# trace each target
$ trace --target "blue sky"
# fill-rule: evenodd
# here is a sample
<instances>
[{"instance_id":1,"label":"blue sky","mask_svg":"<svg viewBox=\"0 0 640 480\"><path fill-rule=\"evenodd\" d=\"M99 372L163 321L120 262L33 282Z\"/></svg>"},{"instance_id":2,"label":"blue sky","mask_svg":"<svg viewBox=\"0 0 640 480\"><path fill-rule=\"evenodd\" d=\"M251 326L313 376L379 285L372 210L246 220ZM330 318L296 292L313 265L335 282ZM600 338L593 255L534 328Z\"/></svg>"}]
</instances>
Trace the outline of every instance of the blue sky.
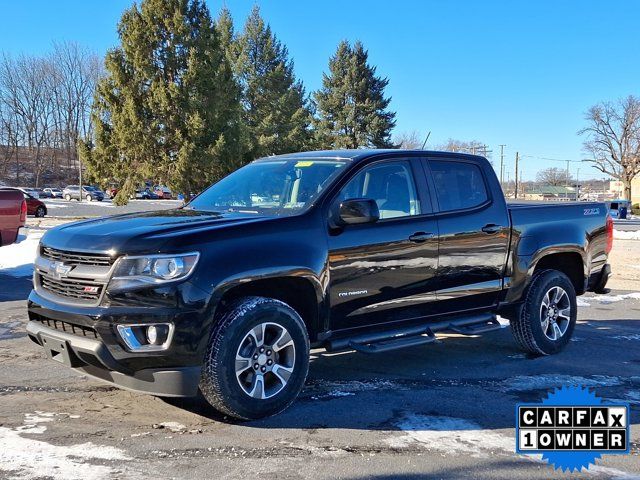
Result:
<instances>
[{"instance_id":1,"label":"blue sky","mask_svg":"<svg viewBox=\"0 0 640 480\"><path fill-rule=\"evenodd\" d=\"M306 1L272 0L256 2L280 39L288 46L298 74L309 92L318 88L329 57L341 39L362 40L380 74L391 79L387 92L392 98L391 108L398 113L396 132L409 131L432 132L428 146L433 147L451 138L485 141L493 151L493 162L499 161L499 144L505 144L506 165L512 176L515 151L522 153L524 178L533 178L537 169L550 166L565 168L567 163L545 159L583 159L582 140L576 133L584 124L583 113L589 106L603 100L612 100L631 94L640 95L640 37L637 33L640 3L636 1L432 1ZM132 3L119 0L97 1L48 0L18 1L5 0L0 3L4 20L0 35L0 50L12 53L45 53L54 40L74 40L100 53L117 44L116 26L122 11ZM207 1L214 15L226 3L239 27L255 2L228 0ZM571 163L573 174L580 167L580 178L600 178L604 176L585 164Z\"/></svg>"}]
</instances>

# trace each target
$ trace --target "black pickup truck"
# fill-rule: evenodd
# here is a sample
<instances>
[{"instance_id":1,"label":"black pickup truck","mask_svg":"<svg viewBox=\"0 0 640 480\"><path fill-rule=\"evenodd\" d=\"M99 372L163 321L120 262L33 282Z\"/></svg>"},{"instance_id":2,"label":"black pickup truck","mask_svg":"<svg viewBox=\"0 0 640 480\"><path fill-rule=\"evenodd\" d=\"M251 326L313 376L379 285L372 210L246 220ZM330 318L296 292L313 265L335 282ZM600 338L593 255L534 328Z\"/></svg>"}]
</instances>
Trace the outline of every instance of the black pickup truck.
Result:
<instances>
[{"instance_id":1,"label":"black pickup truck","mask_svg":"<svg viewBox=\"0 0 640 480\"><path fill-rule=\"evenodd\" d=\"M516 341L526 351L536 355L556 354L569 342L576 324L576 296L588 291L603 291L611 272L606 258L612 246L612 222L603 204L587 203L507 205L490 162L480 156L413 150L356 150L297 153L260 159L240 169L203 192L182 209L121 215L62 225L49 231L42 239L35 264L34 289L29 298L28 334L52 358L78 371L128 389L164 396L202 396L218 410L237 418L250 419L276 414L292 403L302 388L308 371L310 347L376 353L434 342L437 332L450 331L472 335L500 328L498 315L509 320Z\"/></svg>"}]
</instances>

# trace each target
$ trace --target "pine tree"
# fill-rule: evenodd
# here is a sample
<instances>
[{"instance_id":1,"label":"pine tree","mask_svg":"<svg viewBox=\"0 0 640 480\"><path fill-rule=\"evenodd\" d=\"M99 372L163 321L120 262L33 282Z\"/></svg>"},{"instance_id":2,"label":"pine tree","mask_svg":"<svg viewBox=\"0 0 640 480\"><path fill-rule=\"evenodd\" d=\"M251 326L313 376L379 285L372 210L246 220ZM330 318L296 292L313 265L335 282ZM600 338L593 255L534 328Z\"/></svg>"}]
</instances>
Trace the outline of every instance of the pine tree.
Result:
<instances>
[{"instance_id":1,"label":"pine tree","mask_svg":"<svg viewBox=\"0 0 640 480\"><path fill-rule=\"evenodd\" d=\"M189 192L199 190L238 167L242 159L239 89L206 5L200 0L143 0L138 8L136 4L124 13L118 27L121 45L107 53L105 64L107 75L99 82L95 97L95 111L92 117L95 137L81 146L81 155L93 177L99 181L117 180L124 185L115 201L125 203L128 197L143 180L149 178L165 183L177 191Z\"/></svg>"},{"instance_id":2,"label":"pine tree","mask_svg":"<svg viewBox=\"0 0 640 480\"><path fill-rule=\"evenodd\" d=\"M359 41L352 48L346 40L339 44L336 54L329 60L329 74L323 74L323 87L314 94L317 113L317 118L314 125L318 143L324 148L390 148L394 146L391 140L391 132L395 124L395 113L387 110L391 98L385 98L384 91L389 82L387 78L382 78L376 75L376 67L368 64L368 53Z\"/></svg>"},{"instance_id":3,"label":"pine tree","mask_svg":"<svg viewBox=\"0 0 640 480\"><path fill-rule=\"evenodd\" d=\"M269 25L265 23L260 14L259 8L255 6L247 20L243 32L234 40L235 44L228 51L235 56L234 69L242 89L242 97L244 109L243 119L247 130L249 145L247 156L250 160L262 156L299 151L308 146L311 137L310 128L311 115L302 82L295 78L293 61L289 59L287 48L276 37ZM234 31L228 25L228 12L223 11L219 23L223 24L229 33Z\"/></svg>"}]
</instances>

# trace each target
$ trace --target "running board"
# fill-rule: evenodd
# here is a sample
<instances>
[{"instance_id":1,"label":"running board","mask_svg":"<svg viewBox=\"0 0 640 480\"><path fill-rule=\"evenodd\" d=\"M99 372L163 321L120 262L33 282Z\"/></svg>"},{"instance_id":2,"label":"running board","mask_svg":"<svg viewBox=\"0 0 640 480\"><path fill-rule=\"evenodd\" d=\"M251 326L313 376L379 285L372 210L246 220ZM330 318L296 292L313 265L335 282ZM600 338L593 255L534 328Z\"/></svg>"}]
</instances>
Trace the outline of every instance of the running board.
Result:
<instances>
[{"instance_id":1,"label":"running board","mask_svg":"<svg viewBox=\"0 0 640 480\"><path fill-rule=\"evenodd\" d=\"M493 318L485 322L457 327L450 328L453 332L466 335L475 335L493 331L501 329L502 327L500 323L495 316Z\"/></svg>"},{"instance_id":2,"label":"running board","mask_svg":"<svg viewBox=\"0 0 640 480\"><path fill-rule=\"evenodd\" d=\"M434 334L429 331L422 335L401 336L366 344L361 344L353 342L348 343L350 347L355 350L362 353L379 353L386 352L403 348L418 346L435 342L437 340Z\"/></svg>"},{"instance_id":3,"label":"running board","mask_svg":"<svg viewBox=\"0 0 640 480\"><path fill-rule=\"evenodd\" d=\"M335 351L347 349L352 349L364 353L378 353L390 351L402 348L423 345L435 342L437 339L434 333L444 331L451 331L461 334L474 335L500 329L501 325L494 314L483 314L463 316L427 322L417 325L399 327L383 330L373 331L330 339L325 346L328 351Z\"/></svg>"}]
</instances>

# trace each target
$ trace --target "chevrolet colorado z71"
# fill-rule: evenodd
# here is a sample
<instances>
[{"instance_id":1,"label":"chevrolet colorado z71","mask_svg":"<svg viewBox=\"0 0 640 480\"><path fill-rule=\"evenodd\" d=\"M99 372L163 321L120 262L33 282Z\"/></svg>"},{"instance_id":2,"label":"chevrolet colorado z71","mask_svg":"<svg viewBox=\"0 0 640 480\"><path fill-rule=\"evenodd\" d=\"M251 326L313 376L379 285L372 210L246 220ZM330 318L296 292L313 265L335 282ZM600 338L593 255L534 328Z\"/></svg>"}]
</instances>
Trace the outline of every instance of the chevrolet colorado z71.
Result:
<instances>
[{"instance_id":1,"label":"chevrolet colorado z71","mask_svg":"<svg viewBox=\"0 0 640 480\"><path fill-rule=\"evenodd\" d=\"M440 330L476 334L499 328L497 314L509 319L516 341L525 351L539 355L556 354L570 341L576 322L576 295L604 289L610 273L607 257L612 245L612 224L602 203L508 205L490 163L482 157L444 152L389 150L356 150L297 153L260 159L240 169L204 191L183 208L94 219L59 226L44 234L35 264L34 288L29 298L28 336L44 348L48 356L78 371L127 389L163 396L195 396L200 394L219 411L241 419L255 419L280 412L296 399L306 379L310 347L373 353L432 343Z\"/></svg>"}]
</instances>

